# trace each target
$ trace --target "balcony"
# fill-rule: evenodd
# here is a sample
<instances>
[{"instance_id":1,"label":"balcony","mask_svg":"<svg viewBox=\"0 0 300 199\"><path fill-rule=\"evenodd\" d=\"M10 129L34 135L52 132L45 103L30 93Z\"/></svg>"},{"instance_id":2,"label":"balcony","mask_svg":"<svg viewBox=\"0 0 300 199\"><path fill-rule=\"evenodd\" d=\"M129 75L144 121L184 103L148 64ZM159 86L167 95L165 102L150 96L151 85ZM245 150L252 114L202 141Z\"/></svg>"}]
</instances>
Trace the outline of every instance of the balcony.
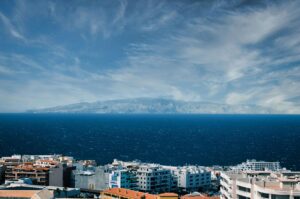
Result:
<instances>
[{"instance_id":1,"label":"balcony","mask_svg":"<svg viewBox=\"0 0 300 199\"><path fill-rule=\"evenodd\" d=\"M237 189L236 194L244 197L251 198L251 193L250 192L240 191L242 190L238 190Z\"/></svg>"}]
</instances>

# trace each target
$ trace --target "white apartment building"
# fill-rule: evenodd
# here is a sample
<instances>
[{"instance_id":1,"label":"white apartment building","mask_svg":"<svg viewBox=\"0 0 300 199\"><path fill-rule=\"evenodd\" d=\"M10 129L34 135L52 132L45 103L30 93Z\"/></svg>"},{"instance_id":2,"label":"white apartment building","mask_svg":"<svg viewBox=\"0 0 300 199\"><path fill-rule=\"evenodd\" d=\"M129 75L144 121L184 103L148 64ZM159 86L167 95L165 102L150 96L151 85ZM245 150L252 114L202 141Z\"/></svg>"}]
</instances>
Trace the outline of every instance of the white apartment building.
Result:
<instances>
[{"instance_id":1,"label":"white apartment building","mask_svg":"<svg viewBox=\"0 0 300 199\"><path fill-rule=\"evenodd\" d=\"M211 184L211 171L210 171L204 167L196 166L185 166L181 167L163 166L164 168L172 170L172 174L175 178L176 184L179 190L184 191L190 192L199 191L199 189L209 187Z\"/></svg>"},{"instance_id":2,"label":"white apartment building","mask_svg":"<svg viewBox=\"0 0 300 199\"><path fill-rule=\"evenodd\" d=\"M55 161L66 164L69 166L71 166L73 164L74 160L74 158L70 156L65 156L57 154L53 154L55 155L22 155L22 161L25 162L34 162L39 160L54 161Z\"/></svg>"},{"instance_id":3,"label":"white apartment building","mask_svg":"<svg viewBox=\"0 0 300 199\"><path fill-rule=\"evenodd\" d=\"M159 164L142 163L138 161L127 162L116 160L116 158L110 166L113 171L122 170L122 169L132 171L136 175L137 179L137 189L141 191L154 193L158 193L172 191L178 191L178 190L191 192L198 191L202 188L208 188L211 184L211 171L205 167L195 166L184 166L180 167L159 165Z\"/></svg>"},{"instance_id":4,"label":"white apartment building","mask_svg":"<svg viewBox=\"0 0 300 199\"><path fill-rule=\"evenodd\" d=\"M172 184L172 180L171 171L162 167L162 166L155 164L140 164L136 172L137 182L138 180L137 186L138 184L138 190L146 192L155 193L159 193L168 192L171 190Z\"/></svg>"},{"instance_id":5,"label":"white apartment building","mask_svg":"<svg viewBox=\"0 0 300 199\"><path fill-rule=\"evenodd\" d=\"M271 162L261 161L251 160L247 160L247 161L237 165L238 166L231 167L232 170L247 171L267 171L265 170L273 171L277 171L281 169L280 162Z\"/></svg>"},{"instance_id":6,"label":"white apartment building","mask_svg":"<svg viewBox=\"0 0 300 199\"><path fill-rule=\"evenodd\" d=\"M134 190L138 189L137 188L137 178L133 172L125 169L121 169L123 170L117 170L111 171L111 173L109 175L109 188L113 188L117 187L120 188L124 188Z\"/></svg>"},{"instance_id":7,"label":"white apartment building","mask_svg":"<svg viewBox=\"0 0 300 199\"><path fill-rule=\"evenodd\" d=\"M261 172L255 171L241 172L230 171L226 172L221 172L221 186L220 190L221 194L220 198L223 199L300 199L300 172L283 171L277 172L265 171Z\"/></svg>"}]
</instances>

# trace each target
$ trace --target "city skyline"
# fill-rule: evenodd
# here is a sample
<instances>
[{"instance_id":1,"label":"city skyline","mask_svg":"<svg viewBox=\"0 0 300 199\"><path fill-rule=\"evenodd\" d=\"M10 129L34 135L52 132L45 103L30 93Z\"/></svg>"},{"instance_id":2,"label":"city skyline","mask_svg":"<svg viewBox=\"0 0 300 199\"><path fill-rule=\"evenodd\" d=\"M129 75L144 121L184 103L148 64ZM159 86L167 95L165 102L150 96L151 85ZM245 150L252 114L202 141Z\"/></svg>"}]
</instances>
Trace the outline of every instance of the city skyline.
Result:
<instances>
[{"instance_id":1,"label":"city skyline","mask_svg":"<svg viewBox=\"0 0 300 199\"><path fill-rule=\"evenodd\" d=\"M221 104L238 105L250 104L273 109L278 113L300 114L300 34L300 1L252 1L242 0L224 1L220 0L212 1L160 1L156 0L142 1L0 1L0 3L0 112L20 112L28 110L75 103L137 98L164 98L185 101L201 101Z\"/></svg>"}]
</instances>

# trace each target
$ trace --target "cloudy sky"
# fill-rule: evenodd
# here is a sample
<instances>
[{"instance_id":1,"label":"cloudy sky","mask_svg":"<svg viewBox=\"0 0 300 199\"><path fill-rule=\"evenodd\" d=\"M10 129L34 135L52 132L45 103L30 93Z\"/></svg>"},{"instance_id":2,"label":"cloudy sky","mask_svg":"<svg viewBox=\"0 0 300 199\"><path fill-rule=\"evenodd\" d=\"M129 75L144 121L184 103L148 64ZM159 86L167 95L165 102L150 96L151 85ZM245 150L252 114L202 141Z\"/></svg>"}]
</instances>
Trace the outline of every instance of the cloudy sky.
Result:
<instances>
[{"instance_id":1,"label":"cloudy sky","mask_svg":"<svg viewBox=\"0 0 300 199\"><path fill-rule=\"evenodd\" d=\"M35 108L41 108L80 102L92 102L100 100L123 99L140 97L165 98L188 101L201 101L228 104L253 104L275 109L282 113L300 113L300 1L248 1L242 0L226 1L220 0L212 1L180 0L142 0L56 1L28 0L22 1L0 0L0 112L15 112Z\"/></svg>"}]
</instances>

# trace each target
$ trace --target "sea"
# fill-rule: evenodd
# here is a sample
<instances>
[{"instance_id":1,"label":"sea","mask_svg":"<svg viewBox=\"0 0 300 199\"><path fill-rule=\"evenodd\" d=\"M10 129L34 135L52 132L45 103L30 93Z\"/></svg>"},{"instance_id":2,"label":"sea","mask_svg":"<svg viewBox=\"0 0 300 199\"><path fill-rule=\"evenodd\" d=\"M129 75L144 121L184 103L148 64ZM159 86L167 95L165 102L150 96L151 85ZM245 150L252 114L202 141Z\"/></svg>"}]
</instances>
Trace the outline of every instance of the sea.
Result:
<instances>
[{"instance_id":1,"label":"sea","mask_svg":"<svg viewBox=\"0 0 300 199\"><path fill-rule=\"evenodd\" d=\"M180 115L122 114L110 115L106 114L0 114L0 156L8 156L14 154L60 154L73 156L77 159L94 159L99 164L111 163L114 158L126 161L136 160L167 165L201 165L205 166L220 165L234 165L249 159L272 161L280 161L282 166L294 170L300 170L300 115Z\"/></svg>"}]
</instances>

